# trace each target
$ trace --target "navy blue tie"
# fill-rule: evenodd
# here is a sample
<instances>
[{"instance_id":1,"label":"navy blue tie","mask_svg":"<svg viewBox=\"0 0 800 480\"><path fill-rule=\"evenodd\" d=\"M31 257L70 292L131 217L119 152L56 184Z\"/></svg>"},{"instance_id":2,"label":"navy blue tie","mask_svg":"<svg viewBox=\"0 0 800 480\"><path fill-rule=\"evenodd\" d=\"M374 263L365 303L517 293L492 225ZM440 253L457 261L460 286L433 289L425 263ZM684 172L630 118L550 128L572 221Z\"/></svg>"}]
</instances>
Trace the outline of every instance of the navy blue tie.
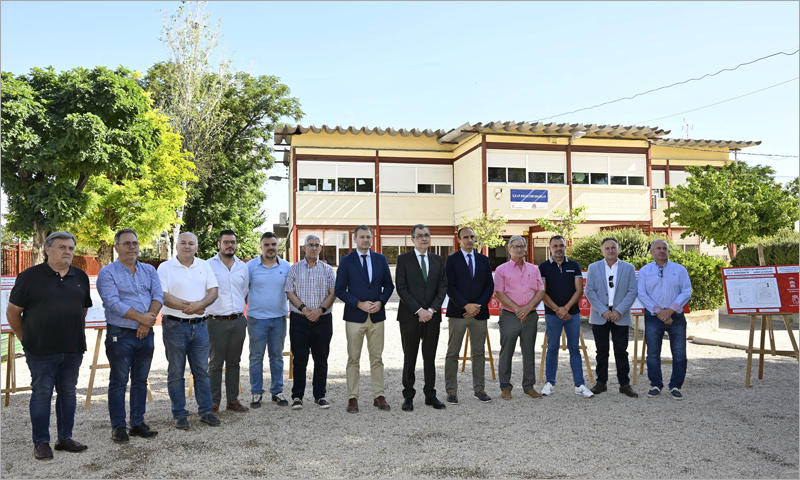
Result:
<instances>
[{"instance_id":1,"label":"navy blue tie","mask_svg":"<svg viewBox=\"0 0 800 480\"><path fill-rule=\"evenodd\" d=\"M368 255L365 254L361 255L362 261L362 267L366 277L369 281L369 273L367 265L367 256Z\"/></svg>"},{"instance_id":2,"label":"navy blue tie","mask_svg":"<svg viewBox=\"0 0 800 480\"><path fill-rule=\"evenodd\" d=\"M472 258L471 254L469 254L467 255L468 259L468 265L472 278L474 278L474 270Z\"/></svg>"}]
</instances>

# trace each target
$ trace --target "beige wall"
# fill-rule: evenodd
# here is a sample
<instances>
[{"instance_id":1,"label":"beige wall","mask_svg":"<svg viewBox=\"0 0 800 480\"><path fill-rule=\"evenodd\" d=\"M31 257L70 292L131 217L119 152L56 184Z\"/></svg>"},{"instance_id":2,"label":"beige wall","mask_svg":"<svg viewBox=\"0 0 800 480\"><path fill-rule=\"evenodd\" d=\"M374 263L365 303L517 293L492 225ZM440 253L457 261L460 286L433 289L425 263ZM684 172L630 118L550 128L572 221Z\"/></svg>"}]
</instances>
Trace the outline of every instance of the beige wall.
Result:
<instances>
[{"instance_id":1,"label":"beige wall","mask_svg":"<svg viewBox=\"0 0 800 480\"><path fill-rule=\"evenodd\" d=\"M482 149L478 148L465 156L454 162L454 208L453 215L450 220L455 225L460 224L462 215L468 218L473 218L482 212L482 188L481 155Z\"/></svg>"},{"instance_id":2,"label":"beige wall","mask_svg":"<svg viewBox=\"0 0 800 480\"><path fill-rule=\"evenodd\" d=\"M650 221L650 187L638 187L630 186L622 187L600 186L575 186L573 188L573 208L582 205L588 205L587 220L632 221Z\"/></svg>"},{"instance_id":3,"label":"beige wall","mask_svg":"<svg viewBox=\"0 0 800 480\"><path fill-rule=\"evenodd\" d=\"M376 224L375 194L357 193L315 193L297 192L297 225L347 225Z\"/></svg>"},{"instance_id":4,"label":"beige wall","mask_svg":"<svg viewBox=\"0 0 800 480\"><path fill-rule=\"evenodd\" d=\"M430 225L452 225L454 199L454 195L416 194L387 194L380 194L380 209L381 225L413 225L419 223Z\"/></svg>"}]
</instances>

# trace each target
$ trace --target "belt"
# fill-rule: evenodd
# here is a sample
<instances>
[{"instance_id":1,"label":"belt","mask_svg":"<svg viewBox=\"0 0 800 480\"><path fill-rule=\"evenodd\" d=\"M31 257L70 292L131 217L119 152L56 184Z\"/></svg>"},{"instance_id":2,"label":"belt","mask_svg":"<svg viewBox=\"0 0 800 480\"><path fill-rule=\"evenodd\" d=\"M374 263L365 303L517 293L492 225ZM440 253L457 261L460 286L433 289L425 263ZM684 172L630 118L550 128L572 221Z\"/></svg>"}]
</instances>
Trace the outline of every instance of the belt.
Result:
<instances>
[{"instance_id":1,"label":"belt","mask_svg":"<svg viewBox=\"0 0 800 480\"><path fill-rule=\"evenodd\" d=\"M206 317L184 318L174 316L170 315L163 315L163 318L184 323L196 324L206 320Z\"/></svg>"},{"instance_id":2,"label":"belt","mask_svg":"<svg viewBox=\"0 0 800 480\"><path fill-rule=\"evenodd\" d=\"M242 314L243 313L235 313L237 314L227 315L209 315L209 317L213 319L224 320L234 320L239 318Z\"/></svg>"}]
</instances>

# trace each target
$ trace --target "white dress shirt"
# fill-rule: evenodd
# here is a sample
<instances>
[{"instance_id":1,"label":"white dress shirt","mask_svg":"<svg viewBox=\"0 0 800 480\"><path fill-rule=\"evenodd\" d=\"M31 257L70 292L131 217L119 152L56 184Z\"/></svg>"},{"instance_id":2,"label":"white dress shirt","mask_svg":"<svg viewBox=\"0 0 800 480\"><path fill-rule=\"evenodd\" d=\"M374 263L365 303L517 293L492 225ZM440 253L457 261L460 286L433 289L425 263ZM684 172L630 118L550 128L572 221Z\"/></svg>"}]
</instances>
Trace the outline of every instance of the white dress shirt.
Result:
<instances>
[{"instance_id":1,"label":"white dress shirt","mask_svg":"<svg viewBox=\"0 0 800 480\"><path fill-rule=\"evenodd\" d=\"M366 255L366 261L368 274L368 278L371 283L372 279L372 269L371 254L371 250L367 250L367 253L365 254L358 250L357 250L359 265L359 267L363 269L362 263L363 261L362 255Z\"/></svg>"},{"instance_id":2,"label":"white dress shirt","mask_svg":"<svg viewBox=\"0 0 800 480\"><path fill-rule=\"evenodd\" d=\"M217 299L206 310L207 315L225 316L244 313L245 308L245 301L249 288L249 271L245 263L234 255L234 263L230 269L220 260L219 253L207 261L216 277L219 286Z\"/></svg>"},{"instance_id":3,"label":"white dress shirt","mask_svg":"<svg viewBox=\"0 0 800 480\"><path fill-rule=\"evenodd\" d=\"M466 252L465 250L461 249L460 250L464 257L467 265L469 268L470 263L470 259L466 256L471 254L472 262L472 266L471 273L473 278L475 275L476 258L474 248L472 252Z\"/></svg>"},{"instance_id":4,"label":"white dress shirt","mask_svg":"<svg viewBox=\"0 0 800 480\"><path fill-rule=\"evenodd\" d=\"M618 271L619 260L615 261L615 263L609 268L608 262L604 260L605 274L606 278L606 285L608 292L608 306L611 307L613 306L614 302L616 287L618 280L616 272ZM613 274L613 279L614 287L609 287L609 279Z\"/></svg>"},{"instance_id":5,"label":"white dress shirt","mask_svg":"<svg viewBox=\"0 0 800 480\"><path fill-rule=\"evenodd\" d=\"M422 268L422 258L425 257L425 274L426 276L430 273L429 272L430 263L428 255L429 252L424 253L420 252L415 248L414 251L421 268Z\"/></svg>"}]
</instances>

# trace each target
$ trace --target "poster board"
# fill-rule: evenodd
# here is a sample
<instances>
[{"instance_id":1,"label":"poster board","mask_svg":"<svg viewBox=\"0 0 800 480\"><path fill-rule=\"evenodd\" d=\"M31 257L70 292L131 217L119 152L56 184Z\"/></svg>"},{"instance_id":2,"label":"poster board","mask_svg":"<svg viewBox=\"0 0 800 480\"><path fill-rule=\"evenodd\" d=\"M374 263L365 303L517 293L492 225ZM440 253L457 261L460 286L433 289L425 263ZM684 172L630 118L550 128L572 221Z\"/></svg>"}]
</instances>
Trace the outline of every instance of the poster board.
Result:
<instances>
[{"instance_id":1,"label":"poster board","mask_svg":"<svg viewBox=\"0 0 800 480\"><path fill-rule=\"evenodd\" d=\"M729 314L755 314L798 313L800 306L800 265L783 265L781 266L738 267L722 268L723 283L725 291L726 305Z\"/></svg>"},{"instance_id":2,"label":"poster board","mask_svg":"<svg viewBox=\"0 0 800 480\"><path fill-rule=\"evenodd\" d=\"M89 276L90 285L90 289L93 306L89 308L86 318L85 328L90 329L106 327L105 316L102 301L97 291L96 286L97 276ZM6 317L6 313L9 297L16 280L17 276L2 276L0 279L0 331L3 333L8 333L12 331Z\"/></svg>"}]
</instances>

